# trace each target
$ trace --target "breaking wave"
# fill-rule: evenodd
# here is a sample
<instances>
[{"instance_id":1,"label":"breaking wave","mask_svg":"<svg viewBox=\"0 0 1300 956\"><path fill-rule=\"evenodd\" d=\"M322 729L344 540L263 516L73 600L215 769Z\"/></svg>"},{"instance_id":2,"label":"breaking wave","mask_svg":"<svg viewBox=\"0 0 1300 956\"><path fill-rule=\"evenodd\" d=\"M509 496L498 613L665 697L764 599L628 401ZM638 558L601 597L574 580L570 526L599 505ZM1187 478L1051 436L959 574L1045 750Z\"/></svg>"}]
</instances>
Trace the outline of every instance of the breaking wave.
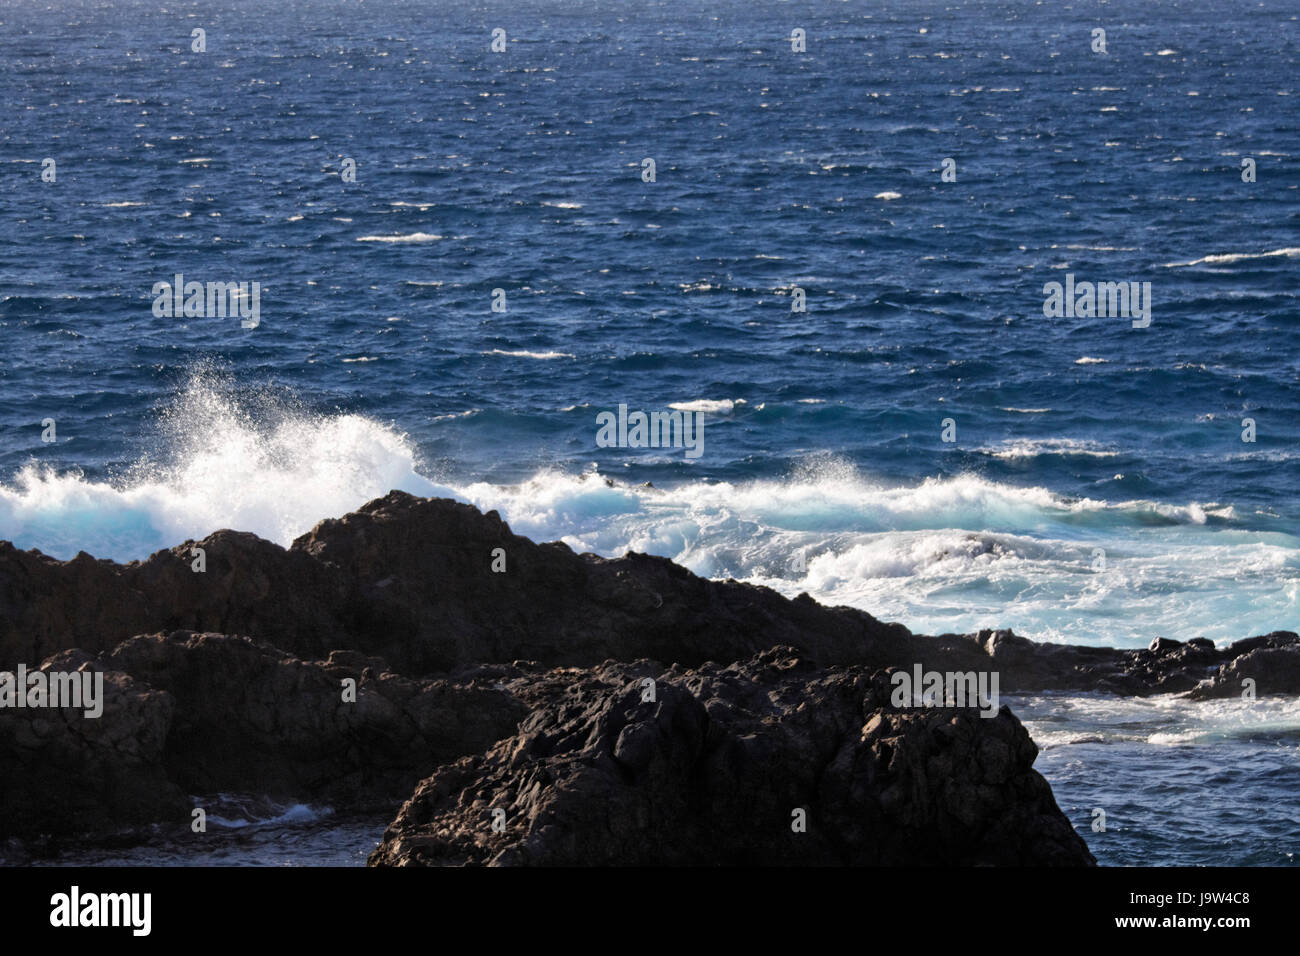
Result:
<instances>
[{"instance_id":1,"label":"breaking wave","mask_svg":"<svg viewBox=\"0 0 1300 956\"><path fill-rule=\"evenodd\" d=\"M791 596L803 591L828 604L848 604L929 633L1009 626L1031 637L1091 643L1144 644L1154 635L1229 639L1300 625L1300 541L1293 535L1248 530L1230 509L1209 504L1065 498L1044 487L1017 487L970 474L889 487L842 462L824 459L784 478L733 483L694 480L663 488L623 485L596 473L547 470L510 485L429 477L411 440L395 427L358 414L312 414L277 400L239 401L198 375L162 422L161 456L150 456L111 482L28 464L0 486L0 538L65 559L80 551L128 561L223 528L248 531L286 546L324 518L340 516L395 488L422 496L450 497L500 512L517 533L611 556L634 550L667 556L702 575L765 584ZM1045 454L1052 448L1011 445L990 450L997 455ZM1064 449L1073 454L1107 454L1085 445Z\"/></svg>"}]
</instances>

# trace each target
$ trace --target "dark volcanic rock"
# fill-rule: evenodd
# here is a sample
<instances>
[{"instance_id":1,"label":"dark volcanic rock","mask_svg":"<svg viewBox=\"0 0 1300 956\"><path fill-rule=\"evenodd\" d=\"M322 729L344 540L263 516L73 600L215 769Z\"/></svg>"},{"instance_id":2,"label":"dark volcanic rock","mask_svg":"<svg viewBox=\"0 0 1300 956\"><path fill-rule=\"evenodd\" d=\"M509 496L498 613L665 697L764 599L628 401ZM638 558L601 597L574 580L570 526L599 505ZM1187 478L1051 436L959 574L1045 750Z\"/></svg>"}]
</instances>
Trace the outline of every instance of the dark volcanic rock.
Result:
<instances>
[{"instance_id":1,"label":"dark volcanic rock","mask_svg":"<svg viewBox=\"0 0 1300 956\"><path fill-rule=\"evenodd\" d=\"M80 555L65 563L0 542L0 666L35 661L73 645L95 653L137 634L178 629L248 634L303 658L320 657L333 647L382 656L401 673L431 673L474 664L529 658L555 666L648 656L688 663L743 657L780 642L796 644L826 663L896 661L907 649L909 631L850 609L827 609L810 600L789 601L769 589L699 578L666 559L634 554L615 560L575 554L564 544L538 544L512 534L494 511L484 515L469 505L394 492L343 518L326 520L286 550L247 534L223 531L124 566ZM190 569L195 546L205 551L206 572ZM506 572L490 570L497 547L505 550Z\"/></svg>"},{"instance_id":2,"label":"dark volcanic rock","mask_svg":"<svg viewBox=\"0 0 1300 956\"><path fill-rule=\"evenodd\" d=\"M353 801L360 795L406 787L418 767L430 768L450 758L480 751L512 731L527 711L506 692L477 683L462 685L444 680L420 682L388 672L384 661L338 652L324 662L307 662L246 638L179 632L131 639L105 657L105 665L169 692L177 705L165 755L170 772L190 792L212 792L236 787L272 795L311 795ZM347 677L356 681L356 702L343 702L342 681Z\"/></svg>"},{"instance_id":3,"label":"dark volcanic rock","mask_svg":"<svg viewBox=\"0 0 1300 956\"><path fill-rule=\"evenodd\" d=\"M1254 680L1253 690L1256 695L1300 694L1300 639L1292 632L1276 632L1269 635L1237 643L1234 648L1247 645L1246 651L1218 668L1217 672L1195 687L1190 695L1194 699L1205 699L1241 696L1246 692L1245 679Z\"/></svg>"},{"instance_id":4,"label":"dark volcanic rock","mask_svg":"<svg viewBox=\"0 0 1300 956\"><path fill-rule=\"evenodd\" d=\"M1077 865L1095 862L1032 766L1038 750L1007 708L989 720L966 708L896 710L889 706L888 674L855 667L821 669L782 646L735 665L665 670L652 662L606 663L587 671L561 670L511 683L532 699L533 711L516 734L485 753L444 766L418 787L371 858L372 865L492 864L497 865L777 864L934 865L1000 864ZM654 679L655 701L646 701L644 679ZM792 828L798 811L806 817L806 833ZM494 810L504 811L500 833L493 829Z\"/></svg>"},{"instance_id":5,"label":"dark volcanic rock","mask_svg":"<svg viewBox=\"0 0 1300 956\"><path fill-rule=\"evenodd\" d=\"M26 833L76 832L189 815L187 795L235 790L357 806L389 806L417 779L448 759L481 751L514 730L527 708L511 694L483 681L416 681L387 672L383 661L348 652L333 653L326 662L305 662L246 638L180 632L133 638L95 659L78 651L51 659L45 669L67 670L79 665L105 671L104 716L89 720L78 712L44 709L0 710L0 770L4 775L0 837ZM356 702L343 702L343 679L356 680Z\"/></svg>"},{"instance_id":6,"label":"dark volcanic rock","mask_svg":"<svg viewBox=\"0 0 1300 956\"><path fill-rule=\"evenodd\" d=\"M1031 765L1037 750L1008 710L990 720L959 710L894 711L882 689L888 667L998 673L1001 692L1055 690L1231 695L1251 676L1259 693L1300 693L1300 637L1283 631L1217 649L1210 641L1157 639L1141 651L1037 644L1003 630L925 638L851 608L833 608L737 582L704 580L664 559L635 553L613 560L515 536L499 517L460 503L393 492L342 518L325 521L285 549L251 535L226 530L122 566L81 554L65 563L0 542L0 671L47 659L47 669L102 669L108 698L99 721L72 712L0 709L0 835L93 831L188 816L190 794L234 791L326 801L343 808L388 805L426 776L374 858L376 862L1078 863L1092 860ZM657 680L657 701L641 704L638 678ZM492 833L487 809L506 809L506 832ZM790 832L790 813L807 811L807 833ZM342 680L357 681L357 702L342 701ZM192 571L195 548L203 549L206 571Z\"/></svg>"},{"instance_id":7,"label":"dark volcanic rock","mask_svg":"<svg viewBox=\"0 0 1300 956\"><path fill-rule=\"evenodd\" d=\"M181 818L188 812L184 793L168 778L163 765L163 755L175 710L174 700L166 692L153 689L121 673L104 674L102 716L88 719L80 709L0 709L0 837L79 830L105 831L163 820ZM42 670L65 672L100 669L82 652L67 652L47 661Z\"/></svg>"},{"instance_id":8,"label":"dark volcanic rock","mask_svg":"<svg viewBox=\"0 0 1300 956\"><path fill-rule=\"evenodd\" d=\"M1277 634L1218 649L1202 638L1183 643L1162 638L1143 651L1036 643L1002 630L924 638L853 609L823 607L804 595L790 601L767 588L702 579L662 558L633 553L617 559L575 554L564 544L538 544L513 534L494 511L484 515L469 505L393 492L342 518L324 521L286 550L248 534L223 531L124 566L83 555L65 563L0 542L0 668L34 662L70 647L101 652L134 635L179 629L245 634L308 660L341 648L384 658L397 671L411 676L527 658L548 666L589 666L607 659L649 658L686 664L739 660L778 644L793 646L821 665L907 666L917 661L934 670L999 670L1003 691L1095 690L1134 695L1186 691L1259 642L1277 641ZM193 547L204 548L207 571L191 570ZM497 548L505 553L506 571L492 572Z\"/></svg>"},{"instance_id":9,"label":"dark volcanic rock","mask_svg":"<svg viewBox=\"0 0 1300 956\"><path fill-rule=\"evenodd\" d=\"M1203 637L1184 642L1158 637L1147 648L1135 650L1056 644L1039 644L1006 631L983 631L969 636L947 635L934 639L942 645L955 639L971 645L969 652L947 652L943 669L992 670L999 672L1002 692L1053 690L1097 691L1123 695L1143 695L1189 692L1209 676L1255 648L1288 646L1300 642L1300 636L1287 631L1239 641L1221 650ZM1266 693L1300 694L1300 680L1281 679L1270 682ZM922 659L935 662L935 653L922 651ZM926 639L918 638L924 648Z\"/></svg>"}]
</instances>

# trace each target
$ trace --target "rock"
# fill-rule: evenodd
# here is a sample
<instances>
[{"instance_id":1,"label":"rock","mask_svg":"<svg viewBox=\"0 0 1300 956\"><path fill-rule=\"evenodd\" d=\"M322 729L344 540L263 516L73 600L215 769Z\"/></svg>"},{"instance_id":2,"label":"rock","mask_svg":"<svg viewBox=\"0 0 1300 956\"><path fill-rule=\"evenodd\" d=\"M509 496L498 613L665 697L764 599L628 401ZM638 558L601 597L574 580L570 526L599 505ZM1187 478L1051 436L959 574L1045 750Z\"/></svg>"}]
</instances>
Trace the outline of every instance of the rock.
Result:
<instances>
[{"instance_id":1,"label":"rock","mask_svg":"<svg viewBox=\"0 0 1300 956\"><path fill-rule=\"evenodd\" d=\"M136 634L185 630L247 634L303 658L319 658L333 648L380 656L405 675L444 672L454 668L530 657L552 666L652 656L686 662L743 657L782 641L796 643L828 663L895 660L906 648L908 631L857 611L789 601L767 588L704 580L664 559L635 553L613 560L573 553L565 544L537 544L513 534L497 514L445 499L420 499L395 491L342 518L324 521L286 550L247 534L223 531L124 566L80 555L67 563L0 545L0 666L33 661L74 646L99 653ZM206 572L191 570L191 549L205 551ZM505 550L506 572L492 572L493 551Z\"/></svg>"},{"instance_id":2,"label":"rock","mask_svg":"<svg viewBox=\"0 0 1300 956\"><path fill-rule=\"evenodd\" d=\"M1300 642L1293 641L1282 643L1288 635L1276 634L1267 636L1279 640L1279 644L1272 646L1255 645L1246 653L1221 666L1215 674L1198 684L1191 692L1190 697L1199 700L1242 696L1246 692L1245 680L1251 678L1255 695L1300 695Z\"/></svg>"},{"instance_id":3,"label":"rock","mask_svg":"<svg viewBox=\"0 0 1300 956\"><path fill-rule=\"evenodd\" d=\"M1209 670L1282 637L1270 634L1218 650L1202 637L1185 643L1159 637L1145 651L1034 643L1005 630L923 637L850 608L821 606L805 593L790 601L767 588L700 578L664 558L632 553L616 560L577 554L561 543L538 544L513 534L500 517L454 501L391 493L342 518L325 520L286 549L247 534L223 531L123 566L81 554L65 563L0 542L0 668L37 660L75 646L98 654L137 634L186 630L245 634L306 660L319 660L334 649L382 658L397 672L413 677L526 659L545 667L594 665L604 660L659 659L694 666L709 660L736 661L776 645L791 645L822 665L906 666L918 662L934 670L998 670L1003 692L1075 690L1141 694L1190 691ZM195 574L190 552L203 547L207 571ZM492 571L496 548L505 553L505 572Z\"/></svg>"},{"instance_id":4,"label":"rock","mask_svg":"<svg viewBox=\"0 0 1300 956\"><path fill-rule=\"evenodd\" d=\"M513 731L528 709L510 693L482 681L416 681L391 673L382 661L347 652L331 654L326 662L307 662L247 638L188 632L134 637L98 658L68 654L105 673L106 701L101 719L85 719L78 711L0 710L0 769L6 780L0 819L0 837L41 832L79 832L187 816L192 806L184 795L236 791L320 801L352 808L389 806L419 778L446 760L483 750ZM355 704L343 702L342 680L357 681ZM67 669L64 655L46 661L45 669Z\"/></svg>"},{"instance_id":5,"label":"rock","mask_svg":"<svg viewBox=\"0 0 1300 956\"><path fill-rule=\"evenodd\" d=\"M968 710L896 710L887 703L890 667L999 674L1001 692L1061 690L1230 696L1251 676L1262 693L1300 693L1300 636L1278 631L1219 649L1202 637L1183 643L1162 637L1141 651L1035 643L1006 630L925 637L859 612L732 581L706 581L662 558L635 553L611 560L515 536L495 512L393 492L342 518L325 521L287 548L229 530L123 565L80 554L65 563L0 542L0 670L44 660L46 669L102 671L107 699L99 721L62 711L0 710L0 836L86 833L188 817L190 794L237 792L332 803L337 809L389 808L423 778L373 859L377 863L1073 863L1092 861L1032 765L1037 750L1009 710L987 720ZM506 810L506 832L493 833L488 810ZM789 830L795 810L806 812L807 832ZM356 702L342 701L343 681L356 681ZM191 570L195 548L204 549L206 571Z\"/></svg>"},{"instance_id":6,"label":"rock","mask_svg":"<svg viewBox=\"0 0 1300 956\"><path fill-rule=\"evenodd\" d=\"M1021 724L1005 708L990 720L956 708L898 710L889 706L888 672L814 666L791 647L777 647L738 664L663 669L651 662L605 663L587 671L558 670L523 681L535 707L517 734L484 753L448 764L423 781L403 807L369 862L385 866L485 864L490 865L1086 865L1095 862L1032 765L1038 751ZM645 700L645 677L654 678L655 700ZM504 811L499 832L493 830L494 810ZM807 831L792 828L800 814Z\"/></svg>"},{"instance_id":7,"label":"rock","mask_svg":"<svg viewBox=\"0 0 1300 956\"><path fill-rule=\"evenodd\" d=\"M0 838L21 835L73 832L104 832L158 821L180 819L189 814L184 792L164 772L164 754L175 713L175 701L167 692L153 689L122 673L104 673L102 716L88 719L80 709L0 709ZM103 671L102 667L81 653L69 652L45 661L43 671Z\"/></svg>"}]
</instances>

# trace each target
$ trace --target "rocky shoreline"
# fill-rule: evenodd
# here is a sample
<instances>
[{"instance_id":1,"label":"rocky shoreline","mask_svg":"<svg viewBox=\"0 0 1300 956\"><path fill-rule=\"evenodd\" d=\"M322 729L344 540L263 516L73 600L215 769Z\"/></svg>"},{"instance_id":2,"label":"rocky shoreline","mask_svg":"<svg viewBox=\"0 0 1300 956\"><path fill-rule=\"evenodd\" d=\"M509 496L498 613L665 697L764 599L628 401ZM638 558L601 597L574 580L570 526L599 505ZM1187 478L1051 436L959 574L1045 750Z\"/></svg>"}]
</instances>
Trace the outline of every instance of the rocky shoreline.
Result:
<instances>
[{"instance_id":1,"label":"rocky shoreline","mask_svg":"<svg viewBox=\"0 0 1300 956\"><path fill-rule=\"evenodd\" d=\"M87 834L190 819L193 793L240 791L322 801L341 808L399 809L371 865L482 864L660 864L1089 865L1094 860L1032 765L1038 749L1005 706L989 720L970 707L897 707L890 693L894 669L997 673L1003 693L1061 690L1133 695L1184 693L1196 698L1239 695L1247 678L1259 695L1300 693L1300 636L1282 631L1217 648L1210 641L1157 639L1143 651L1037 644L1005 631L926 637L850 608L831 608L739 582L704 580L664 559L636 553L612 560L516 536L498 516L457 502L391 493L342 518L324 521L286 549L248 534L223 531L125 565L80 554L66 563L0 541L0 672L37 663L49 674L89 670L104 674L103 716L92 720L73 710L0 708L0 839Z\"/></svg>"}]
</instances>

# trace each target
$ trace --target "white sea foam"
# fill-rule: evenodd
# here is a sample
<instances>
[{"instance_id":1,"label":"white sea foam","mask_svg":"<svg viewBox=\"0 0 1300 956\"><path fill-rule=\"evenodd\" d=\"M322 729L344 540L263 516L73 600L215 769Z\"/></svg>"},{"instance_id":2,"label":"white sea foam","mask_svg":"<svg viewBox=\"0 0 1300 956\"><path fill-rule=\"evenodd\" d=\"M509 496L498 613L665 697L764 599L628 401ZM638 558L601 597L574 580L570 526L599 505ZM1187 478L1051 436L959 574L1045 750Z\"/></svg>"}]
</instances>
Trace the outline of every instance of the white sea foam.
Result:
<instances>
[{"instance_id":1,"label":"white sea foam","mask_svg":"<svg viewBox=\"0 0 1300 956\"><path fill-rule=\"evenodd\" d=\"M250 827L276 827L314 823L333 815L334 811L329 807L316 807L301 803L277 803L266 798L248 795L217 794L214 798L215 805L205 818L209 824L228 829L242 829ZM202 797L194 797L195 802L202 802Z\"/></svg>"},{"instance_id":2,"label":"white sea foam","mask_svg":"<svg viewBox=\"0 0 1300 956\"><path fill-rule=\"evenodd\" d=\"M1181 695L1166 694L1149 697L1126 697L1103 694L1053 694L1005 695L1003 700L1018 716L1042 749L1090 744L1138 743L1156 747L1168 747L1252 737L1262 733L1289 733L1300 729L1300 700L1265 696L1248 702L1238 697L1194 702Z\"/></svg>"},{"instance_id":3,"label":"white sea foam","mask_svg":"<svg viewBox=\"0 0 1300 956\"><path fill-rule=\"evenodd\" d=\"M1228 253L1211 255L1185 262L1166 263L1162 266L1169 268L1192 266L1203 264L1215 264L1234 263L1239 261L1277 257L1300 258L1300 247L1286 247L1258 253Z\"/></svg>"},{"instance_id":4,"label":"white sea foam","mask_svg":"<svg viewBox=\"0 0 1300 956\"><path fill-rule=\"evenodd\" d=\"M404 235L371 235L359 237L355 241L362 242L399 243L421 243L438 241L446 238L441 235L418 232Z\"/></svg>"},{"instance_id":5,"label":"white sea foam","mask_svg":"<svg viewBox=\"0 0 1300 956\"><path fill-rule=\"evenodd\" d=\"M1048 438L1044 439L1021 439L1007 440L996 446L980 448L976 451L1006 460L1029 459L1044 456L1072 456L1102 458L1115 457L1120 453L1114 449L1091 440L1080 440L1064 438Z\"/></svg>"},{"instance_id":6,"label":"white sea foam","mask_svg":"<svg viewBox=\"0 0 1300 956\"><path fill-rule=\"evenodd\" d=\"M822 459L784 478L737 483L693 480L656 487L609 484L600 474L545 470L518 484L434 480L422 469L411 441L393 426L354 414L315 414L271 399L233 401L226 390L200 376L186 387L162 426L161 455L152 456L110 483L28 465L0 486L0 537L66 559L82 549L96 556L128 561L223 528L249 531L286 546L323 518L342 515L393 489L463 500L501 513L517 533L613 557L632 549L667 556L702 575L768 585L792 597L804 590L827 604L849 604L928 633L1005 626L1041 639L1143 645L1155 634L1233 639L1277 629L1300 629L1300 539L1231 527L1232 509L1216 504L1064 498L1043 487L1020 487L968 474L904 485L876 481L843 462ZM1094 550L1105 550L1105 569L1094 567Z\"/></svg>"},{"instance_id":7,"label":"white sea foam","mask_svg":"<svg viewBox=\"0 0 1300 956\"><path fill-rule=\"evenodd\" d=\"M564 352L548 351L508 350L494 349L488 352L483 352L484 355L495 355L526 358L538 360L550 360L568 358L575 358L573 354Z\"/></svg>"},{"instance_id":8,"label":"white sea foam","mask_svg":"<svg viewBox=\"0 0 1300 956\"><path fill-rule=\"evenodd\" d=\"M707 414L729 414L733 412L737 404L745 404L744 399L724 399L716 400L700 399L689 401L669 403L669 408L686 412L701 412Z\"/></svg>"},{"instance_id":9,"label":"white sea foam","mask_svg":"<svg viewBox=\"0 0 1300 956\"><path fill-rule=\"evenodd\" d=\"M186 389L164 424L167 459L142 461L119 482L89 481L77 473L58 474L31 464L0 487L0 538L66 558L83 549L97 556L131 560L222 528L249 531L285 546L324 517L341 515L394 488L427 495L453 493L416 473L414 451L401 433L358 415L318 416L281 408L259 418L200 380Z\"/></svg>"}]
</instances>

